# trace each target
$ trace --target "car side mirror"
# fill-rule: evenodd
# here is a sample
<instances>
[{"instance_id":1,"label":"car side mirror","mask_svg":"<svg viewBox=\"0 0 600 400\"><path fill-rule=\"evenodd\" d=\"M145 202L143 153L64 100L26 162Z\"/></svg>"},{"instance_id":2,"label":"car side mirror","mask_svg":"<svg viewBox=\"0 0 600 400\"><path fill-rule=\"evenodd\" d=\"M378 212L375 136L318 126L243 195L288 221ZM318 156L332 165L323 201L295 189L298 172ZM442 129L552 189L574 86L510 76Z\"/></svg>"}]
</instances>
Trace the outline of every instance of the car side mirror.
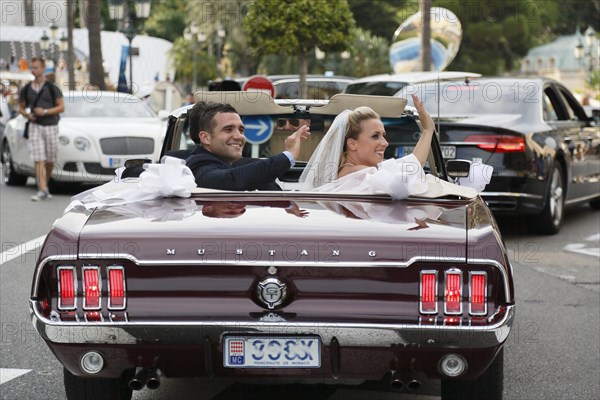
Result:
<instances>
[{"instance_id":1,"label":"car side mirror","mask_svg":"<svg viewBox=\"0 0 600 400\"><path fill-rule=\"evenodd\" d=\"M465 160L448 160L446 163L446 168L448 176L454 179L461 178L465 178L469 176L470 169L471 165L471 161Z\"/></svg>"},{"instance_id":2,"label":"car side mirror","mask_svg":"<svg viewBox=\"0 0 600 400\"><path fill-rule=\"evenodd\" d=\"M162 121L164 121L169 117L170 113L168 110L159 110L158 113L158 118Z\"/></svg>"}]
</instances>

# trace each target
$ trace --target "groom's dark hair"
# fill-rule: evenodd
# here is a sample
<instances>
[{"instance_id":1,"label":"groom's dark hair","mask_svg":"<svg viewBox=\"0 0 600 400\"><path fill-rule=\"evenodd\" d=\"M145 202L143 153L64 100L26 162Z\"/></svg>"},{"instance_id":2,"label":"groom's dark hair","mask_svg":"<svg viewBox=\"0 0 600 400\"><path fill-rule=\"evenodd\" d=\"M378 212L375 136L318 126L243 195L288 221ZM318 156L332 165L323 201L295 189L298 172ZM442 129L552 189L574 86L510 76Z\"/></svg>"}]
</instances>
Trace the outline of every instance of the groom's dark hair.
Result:
<instances>
[{"instance_id":1,"label":"groom's dark hair","mask_svg":"<svg viewBox=\"0 0 600 400\"><path fill-rule=\"evenodd\" d=\"M216 125L214 118L218 113L237 113L234 107L226 103L215 103L211 102L207 103L201 102L197 102L192 108L189 113L189 127L190 125L189 133L190 137L196 144L200 144L199 132L204 131L212 133Z\"/></svg>"}]
</instances>

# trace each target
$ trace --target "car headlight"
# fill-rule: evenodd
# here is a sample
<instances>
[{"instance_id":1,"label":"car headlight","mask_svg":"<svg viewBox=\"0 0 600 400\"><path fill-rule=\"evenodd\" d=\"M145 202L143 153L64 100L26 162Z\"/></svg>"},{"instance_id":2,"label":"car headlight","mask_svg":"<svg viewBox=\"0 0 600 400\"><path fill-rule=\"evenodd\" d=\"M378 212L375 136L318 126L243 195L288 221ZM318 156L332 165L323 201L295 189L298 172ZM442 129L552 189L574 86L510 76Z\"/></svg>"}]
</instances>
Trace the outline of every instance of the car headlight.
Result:
<instances>
[{"instance_id":1,"label":"car headlight","mask_svg":"<svg viewBox=\"0 0 600 400\"><path fill-rule=\"evenodd\" d=\"M70 142L69 138L65 136L59 136L59 138L58 139L60 144L64 146L67 146Z\"/></svg>"},{"instance_id":2,"label":"car headlight","mask_svg":"<svg viewBox=\"0 0 600 400\"><path fill-rule=\"evenodd\" d=\"M89 140L83 137L78 137L74 139L74 144L77 149L81 151L86 151L90 149L91 148L91 144Z\"/></svg>"}]
</instances>

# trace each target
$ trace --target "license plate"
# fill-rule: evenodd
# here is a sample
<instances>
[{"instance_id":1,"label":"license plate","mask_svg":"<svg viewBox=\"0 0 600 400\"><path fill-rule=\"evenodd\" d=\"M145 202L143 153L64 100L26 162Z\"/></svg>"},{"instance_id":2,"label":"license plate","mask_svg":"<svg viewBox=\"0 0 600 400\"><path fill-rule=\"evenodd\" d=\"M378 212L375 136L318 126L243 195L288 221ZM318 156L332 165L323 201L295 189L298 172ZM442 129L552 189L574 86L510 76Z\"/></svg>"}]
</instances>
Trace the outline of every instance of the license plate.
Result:
<instances>
[{"instance_id":1,"label":"license plate","mask_svg":"<svg viewBox=\"0 0 600 400\"><path fill-rule=\"evenodd\" d=\"M123 166L125 166L124 165L128 158L112 157L108 157L108 167L111 168L117 168Z\"/></svg>"},{"instance_id":2,"label":"license plate","mask_svg":"<svg viewBox=\"0 0 600 400\"><path fill-rule=\"evenodd\" d=\"M254 336L250 337L224 337L224 366L231 368L320 368L320 338L316 336L288 337L273 337Z\"/></svg>"},{"instance_id":3,"label":"license plate","mask_svg":"<svg viewBox=\"0 0 600 400\"><path fill-rule=\"evenodd\" d=\"M456 158L456 146L441 146L441 150L442 152L443 158L447 159L451 159ZM414 150L415 146L398 146L396 153L396 157L403 157L412 154Z\"/></svg>"}]
</instances>

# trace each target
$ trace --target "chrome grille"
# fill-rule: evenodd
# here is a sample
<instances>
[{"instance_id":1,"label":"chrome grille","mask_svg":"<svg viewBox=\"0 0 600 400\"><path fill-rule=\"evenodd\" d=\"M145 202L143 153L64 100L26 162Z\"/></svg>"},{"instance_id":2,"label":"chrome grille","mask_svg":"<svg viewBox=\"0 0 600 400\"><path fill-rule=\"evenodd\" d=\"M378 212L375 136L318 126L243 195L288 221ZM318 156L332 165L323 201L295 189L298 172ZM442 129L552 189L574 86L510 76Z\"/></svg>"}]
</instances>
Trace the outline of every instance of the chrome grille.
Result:
<instances>
[{"instance_id":1,"label":"chrome grille","mask_svg":"<svg viewBox=\"0 0 600 400\"><path fill-rule=\"evenodd\" d=\"M150 138L128 137L117 137L115 138L108 138L100 139L100 145L103 153L109 155L126 155L149 154L153 153L154 147L154 140Z\"/></svg>"}]
</instances>

